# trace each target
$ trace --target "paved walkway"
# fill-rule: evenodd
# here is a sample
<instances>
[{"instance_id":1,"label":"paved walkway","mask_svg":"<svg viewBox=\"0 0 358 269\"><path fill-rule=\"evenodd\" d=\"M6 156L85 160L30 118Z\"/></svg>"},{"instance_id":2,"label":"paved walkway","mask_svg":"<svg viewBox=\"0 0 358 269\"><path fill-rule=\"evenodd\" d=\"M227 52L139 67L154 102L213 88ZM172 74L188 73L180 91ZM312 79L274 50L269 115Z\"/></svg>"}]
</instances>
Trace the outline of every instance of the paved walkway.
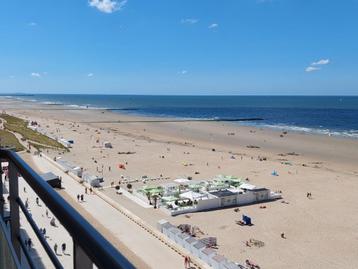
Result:
<instances>
[{"instance_id":1,"label":"paved walkway","mask_svg":"<svg viewBox=\"0 0 358 269\"><path fill-rule=\"evenodd\" d=\"M58 245L57 257L64 266L64 268L73 268L72 255L73 246L71 238L63 226L56 220L56 227L50 225L50 221L53 215L49 209L44 205L40 199L37 205L36 198L37 196L23 178L19 177L19 195L25 205L27 200L28 210L38 227L39 228L46 228L46 233L45 237L52 250L54 245ZM31 239L32 243L32 247L28 248L30 256L31 256L36 268L54 268L51 262L41 244L37 238L25 216L20 209L20 225L21 239L26 240ZM60 246L64 243L66 244L66 251L63 253ZM22 264L24 269L29 268L28 264L26 262ZM5 181L4 187L8 191L8 181ZM5 203L5 210L9 210L9 204ZM25 256L22 256L22 262L26 261Z\"/></svg>"},{"instance_id":2,"label":"paved walkway","mask_svg":"<svg viewBox=\"0 0 358 269\"><path fill-rule=\"evenodd\" d=\"M153 236L144 229L137 225L129 219L96 195L85 195L85 202L79 202L80 205L86 210L101 224L106 228L125 245L136 254L151 268L161 269L172 268L184 268L184 260L182 256ZM58 168L43 158L36 156L32 156L33 162L41 172L47 172L51 171L62 178L63 186L68 194L76 200L77 194L84 194L84 187L77 182L71 177L63 172Z\"/></svg>"}]
</instances>

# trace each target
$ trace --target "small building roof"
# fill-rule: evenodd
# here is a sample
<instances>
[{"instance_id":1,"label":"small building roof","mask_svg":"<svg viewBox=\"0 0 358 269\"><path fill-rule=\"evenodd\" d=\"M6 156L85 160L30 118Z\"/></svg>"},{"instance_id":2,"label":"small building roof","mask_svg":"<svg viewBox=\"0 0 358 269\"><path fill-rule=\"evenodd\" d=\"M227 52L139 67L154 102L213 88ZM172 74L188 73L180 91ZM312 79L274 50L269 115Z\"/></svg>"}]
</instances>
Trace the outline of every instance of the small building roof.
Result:
<instances>
[{"instance_id":1,"label":"small building roof","mask_svg":"<svg viewBox=\"0 0 358 269\"><path fill-rule=\"evenodd\" d=\"M243 189L252 190L256 188L256 186L251 184L245 183L244 183L240 185L240 188Z\"/></svg>"},{"instance_id":2,"label":"small building roof","mask_svg":"<svg viewBox=\"0 0 358 269\"><path fill-rule=\"evenodd\" d=\"M232 262L228 261L227 261L223 263L222 266L223 268L228 269L236 269L245 268L247 267L240 266Z\"/></svg>"},{"instance_id":3,"label":"small building roof","mask_svg":"<svg viewBox=\"0 0 358 269\"><path fill-rule=\"evenodd\" d=\"M192 243L197 241L194 237L190 237L185 240L188 244L192 244Z\"/></svg>"},{"instance_id":4,"label":"small building roof","mask_svg":"<svg viewBox=\"0 0 358 269\"><path fill-rule=\"evenodd\" d=\"M190 237L190 235L186 233L181 233L183 234L179 234L178 237L182 239L184 239L188 237L189 235Z\"/></svg>"},{"instance_id":5,"label":"small building roof","mask_svg":"<svg viewBox=\"0 0 358 269\"><path fill-rule=\"evenodd\" d=\"M237 194L231 191L226 189L227 190L223 190L211 192L209 192L213 195L219 197L224 197L236 195Z\"/></svg>"},{"instance_id":6,"label":"small building roof","mask_svg":"<svg viewBox=\"0 0 358 269\"><path fill-rule=\"evenodd\" d=\"M248 190L251 191L255 192L260 191L266 191L269 189L262 187L260 188L256 188L252 190Z\"/></svg>"},{"instance_id":7,"label":"small building roof","mask_svg":"<svg viewBox=\"0 0 358 269\"><path fill-rule=\"evenodd\" d=\"M51 181L49 180L59 179L59 177L53 173L51 172L46 172L48 173L44 173L40 175L45 181Z\"/></svg>"},{"instance_id":8,"label":"small building roof","mask_svg":"<svg viewBox=\"0 0 358 269\"><path fill-rule=\"evenodd\" d=\"M181 233L182 231L175 227L174 227L170 229L170 232L174 234Z\"/></svg>"},{"instance_id":9,"label":"small building roof","mask_svg":"<svg viewBox=\"0 0 358 269\"><path fill-rule=\"evenodd\" d=\"M192 200L201 199L199 198L207 197L207 194L197 193L199 192L187 191L189 192L185 192L180 194L180 198L184 198Z\"/></svg>"},{"instance_id":10,"label":"small building roof","mask_svg":"<svg viewBox=\"0 0 358 269\"><path fill-rule=\"evenodd\" d=\"M175 182L180 183L185 183L189 181L187 178L178 178L174 180Z\"/></svg>"},{"instance_id":11,"label":"small building roof","mask_svg":"<svg viewBox=\"0 0 358 269\"><path fill-rule=\"evenodd\" d=\"M210 248L206 248L203 250L201 251L208 256L214 253L216 253L216 251L214 249Z\"/></svg>"},{"instance_id":12,"label":"small building roof","mask_svg":"<svg viewBox=\"0 0 358 269\"><path fill-rule=\"evenodd\" d=\"M216 254L218 255L215 255L212 259L219 263L225 261L226 259L224 256L220 255Z\"/></svg>"},{"instance_id":13,"label":"small building roof","mask_svg":"<svg viewBox=\"0 0 358 269\"><path fill-rule=\"evenodd\" d=\"M200 242L196 242L198 243L194 244L194 247L197 249L201 249L206 247L206 245Z\"/></svg>"}]
</instances>

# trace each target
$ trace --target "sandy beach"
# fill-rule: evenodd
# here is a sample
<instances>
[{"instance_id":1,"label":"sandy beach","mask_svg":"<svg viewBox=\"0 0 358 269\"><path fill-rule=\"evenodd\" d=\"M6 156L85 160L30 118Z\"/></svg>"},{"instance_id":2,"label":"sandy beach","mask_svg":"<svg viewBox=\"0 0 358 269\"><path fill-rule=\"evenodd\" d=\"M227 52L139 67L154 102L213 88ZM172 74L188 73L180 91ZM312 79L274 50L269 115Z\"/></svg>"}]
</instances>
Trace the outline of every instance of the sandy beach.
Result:
<instances>
[{"instance_id":1,"label":"sandy beach","mask_svg":"<svg viewBox=\"0 0 358 269\"><path fill-rule=\"evenodd\" d=\"M70 152L60 153L63 158L76 164L92 174L100 174L104 176L104 193L154 227L159 220L164 218L177 225L186 223L198 226L207 235L217 237L219 253L234 261L242 262L249 258L264 268L358 268L358 204L356 200L358 192L358 140L331 136L297 133L243 126L234 123L212 122L145 122L159 119L121 114L103 110L67 110L62 106L46 105L0 98L0 108L11 115L38 122L49 136L56 136L74 140L74 145ZM162 176L169 179L153 181L148 184L156 185L182 177L191 177L195 179L210 179L219 174L233 175L246 179L252 184L282 191L283 199L263 204L267 207L263 209L258 205L241 206L239 212L235 212L233 208L228 208L169 217L161 209L143 208L126 197L116 194L114 188L108 188L112 182L117 183L122 177L139 178L144 175L153 178ZM252 217L254 225L250 227L241 227L234 222L241 218L241 214L246 214ZM265 242L263 247L249 247L244 244L249 238ZM103 141L110 141L114 148L103 148ZM59 156L58 152L50 150L46 153L52 157ZM143 183L134 183L133 187L138 189ZM313 194L311 200L306 197L307 191ZM125 169L118 168L118 164L125 164ZM270 175L273 170L277 171L278 176ZM286 239L281 238L280 233L285 233ZM265 157L266 161L260 161L260 157Z\"/></svg>"}]
</instances>

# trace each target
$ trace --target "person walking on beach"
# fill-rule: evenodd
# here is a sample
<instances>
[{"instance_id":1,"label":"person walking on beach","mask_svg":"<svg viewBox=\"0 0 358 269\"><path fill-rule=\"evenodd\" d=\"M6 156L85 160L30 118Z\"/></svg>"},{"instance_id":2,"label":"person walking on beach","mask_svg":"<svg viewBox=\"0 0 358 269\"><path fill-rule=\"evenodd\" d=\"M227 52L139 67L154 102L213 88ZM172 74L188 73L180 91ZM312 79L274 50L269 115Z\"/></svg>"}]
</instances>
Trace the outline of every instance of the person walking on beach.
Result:
<instances>
[{"instance_id":1,"label":"person walking on beach","mask_svg":"<svg viewBox=\"0 0 358 269\"><path fill-rule=\"evenodd\" d=\"M187 269L188 268L187 263L188 265L188 259L186 255L184 258L184 268Z\"/></svg>"},{"instance_id":2,"label":"person walking on beach","mask_svg":"<svg viewBox=\"0 0 358 269\"><path fill-rule=\"evenodd\" d=\"M55 218L52 218L50 222L50 225L56 227Z\"/></svg>"},{"instance_id":3,"label":"person walking on beach","mask_svg":"<svg viewBox=\"0 0 358 269\"><path fill-rule=\"evenodd\" d=\"M66 248L66 243L63 243L61 247L62 247L62 253L65 254Z\"/></svg>"},{"instance_id":4,"label":"person walking on beach","mask_svg":"<svg viewBox=\"0 0 358 269\"><path fill-rule=\"evenodd\" d=\"M84 200L84 195L83 194L79 197L81 198L81 202L85 201Z\"/></svg>"},{"instance_id":5,"label":"person walking on beach","mask_svg":"<svg viewBox=\"0 0 358 269\"><path fill-rule=\"evenodd\" d=\"M88 192L88 190L86 186L85 188L85 194L89 193Z\"/></svg>"},{"instance_id":6,"label":"person walking on beach","mask_svg":"<svg viewBox=\"0 0 358 269\"><path fill-rule=\"evenodd\" d=\"M77 201L80 201L80 196L81 195L77 194Z\"/></svg>"},{"instance_id":7,"label":"person walking on beach","mask_svg":"<svg viewBox=\"0 0 358 269\"><path fill-rule=\"evenodd\" d=\"M57 243L55 243L54 248L55 253L57 256L57 251L58 247Z\"/></svg>"},{"instance_id":8,"label":"person walking on beach","mask_svg":"<svg viewBox=\"0 0 358 269\"><path fill-rule=\"evenodd\" d=\"M36 203L39 207L39 199L40 198L36 197Z\"/></svg>"},{"instance_id":9,"label":"person walking on beach","mask_svg":"<svg viewBox=\"0 0 358 269\"><path fill-rule=\"evenodd\" d=\"M190 267L190 265L191 261L189 256L185 256L184 259L184 265L186 269L189 269Z\"/></svg>"},{"instance_id":10,"label":"person walking on beach","mask_svg":"<svg viewBox=\"0 0 358 269\"><path fill-rule=\"evenodd\" d=\"M48 210L46 208L46 217L48 218L49 217L48 214Z\"/></svg>"}]
</instances>

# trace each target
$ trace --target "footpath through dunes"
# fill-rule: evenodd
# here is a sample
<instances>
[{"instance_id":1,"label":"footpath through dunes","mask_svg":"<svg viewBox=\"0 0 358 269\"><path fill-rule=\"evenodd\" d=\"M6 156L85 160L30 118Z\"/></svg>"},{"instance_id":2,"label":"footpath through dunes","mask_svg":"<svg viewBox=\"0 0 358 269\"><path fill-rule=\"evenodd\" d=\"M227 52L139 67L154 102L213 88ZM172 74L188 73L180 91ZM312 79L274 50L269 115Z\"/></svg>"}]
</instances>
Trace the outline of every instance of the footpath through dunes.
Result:
<instances>
[{"instance_id":1,"label":"footpath through dunes","mask_svg":"<svg viewBox=\"0 0 358 269\"><path fill-rule=\"evenodd\" d=\"M30 156L32 165L37 171L44 172L52 171L57 175L61 176L64 188L59 194L66 193L63 197L73 204L75 197L79 194L84 194L85 196L85 202L77 203L76 208L80 208L79 212L85 217L90 217L88 220L111 242L123 252L139 268L168 268L168 264L173 268L182 268L184 259L182 254L172 247L159 239L150 231L138 225L125 215L121 213L98 196L94 194L85 194L84 193L84 187L67 174L63 172L43 158L36 156ZM199 268L206 268L201 263Z\"/></svg>"},{"instance_id":2,"label":"footpath through dunes","mask_svg":"<svg viewBox=\"0 0 358 269\"><path fill-rule=\"evenodd\" d=\"M67 150L62 144L55 140L39 132L28 127L29 122L21 118L16 117L5 113L1 113L0 118L2 125L3 129L16 135L20 139L20 143L27 147L25 141L27 141L29 145L33 146L38 149L45 149L51 148L58 149ZM37 128L37 122L36 125Z\"/></svg>"}]
</instances>

